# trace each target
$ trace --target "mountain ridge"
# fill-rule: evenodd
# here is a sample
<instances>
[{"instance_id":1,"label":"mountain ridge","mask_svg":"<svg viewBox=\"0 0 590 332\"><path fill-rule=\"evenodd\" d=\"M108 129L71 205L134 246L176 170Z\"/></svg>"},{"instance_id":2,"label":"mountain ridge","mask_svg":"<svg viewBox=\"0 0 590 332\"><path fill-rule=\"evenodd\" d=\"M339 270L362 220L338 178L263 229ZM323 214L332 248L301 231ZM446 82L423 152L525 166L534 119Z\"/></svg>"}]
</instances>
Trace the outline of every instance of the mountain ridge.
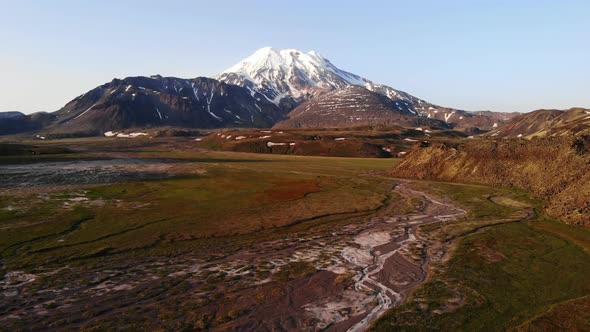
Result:
<instances>
[{"instance_id":1,"label":"mountain ridge","mask_svg":"<svg viewBox=\"0 0 590 332\"><path fill-rule=\"evenodd\" d=\"M569 135L585 131L590 132L590 109L577 107L565 110L547 109L541 109L526 113L520 114L512 118L501 127L488 133L487 136L504 138L513 137L532 138L536 137L559 136Z\"/></svg>"},{"instance_id":2,"label":"mountain ridge","mask_svg":"<svg viewBox=\"0 0 590 332\"><path fill-rule=\"evenodd\" d=\"M282 112L273 104L266 101L260 95L248 93L245 89L209 78L201 77L186 79L154 75L150 77L139 76L112 80L76 98L54 113L60 119L50 127L50 131L60 130L71 131L88 131L97 134L107 131L146 126L175 126L195 128L209 128L228 127L238 125L245 127L270 126L283 117Z\"/></svg>"},{"instance_id":3,"label":"mountain ridge","mask_svg":"<svg viewBox=\"0 0 590 332\"><path fill-rule=\"evenodd\" d=\"M271 127L286 119L288 112L309 101L326 95L333 96L338 94L333 92L350 87L358 87L385 97L389 100L376 102L381 117L371 117L370 125L379 125L378 121L384 121L381 125L396 125L394 115L400 112L406 113L397 125L431 124L438 128L455 127L476 133L492 129L497 124L494 116L473 114L460 110L438 106L404 92L370 80L338 68L317 52L311 51L306 53L293 49L281 50L267 47L258 50L248 57L213 78L201 77L188 79L158 75L129 77L105 83L75 98L58 110L47 115L32 117L7 114L0 118L0 135L39 130L47 132L86 135L100 135L107 131L144 127L173 126L192 128ZM350 116L350 105L339 104L341 122L331 121L331 126L342 127ZM361 93L375 101L379 99L366 92ZM383 112L385 104L390 112ZM318 110L319 115L327 110ZM11 117L21 119L16 122Z\"/></svg>"},{"instance_id":4,"label":"mountain ridge","mask_svg":"<svg viewBox=\"0 0 590 332\"><path fill-rule=\"evenodd\" d=\"M376 83L368 79L341 69L337 67L329 60L316 51L303 52L296 49L277 49L269 47L260 49L215 77L221 81L245 87L251 91L259 92L272 102L281 107L291 110L314 98L348 86L360 86L372 92L378 93L392 100L413 114L443 121L449 125L477 133L491 130L515 114L502 112L502 116L479 112L472 112L436 105L408 93L383 84Z\"/></svg>"},{"instance_id":5,"label":"mountain ridge","mask_svg":"<svg viewBox=\"0 0 590 332\"><path fill-rule=\"evenodd\" d=\"M300 104L311 96L327 92L350 85L362 86L371 91L380 93L391 99L400 99L415 105L421 109L428 107L436 106L400 90L395 89L385 85L376 83L360 76L338 68L316 51L304 52L294 49L285 49L281 50L270 47L266 47L258 50L248 57L227 69L215 77L216 79L255 90L266 96L269 100L280 106L282 99L291 99Z\"/></svg>"}]
</instances>

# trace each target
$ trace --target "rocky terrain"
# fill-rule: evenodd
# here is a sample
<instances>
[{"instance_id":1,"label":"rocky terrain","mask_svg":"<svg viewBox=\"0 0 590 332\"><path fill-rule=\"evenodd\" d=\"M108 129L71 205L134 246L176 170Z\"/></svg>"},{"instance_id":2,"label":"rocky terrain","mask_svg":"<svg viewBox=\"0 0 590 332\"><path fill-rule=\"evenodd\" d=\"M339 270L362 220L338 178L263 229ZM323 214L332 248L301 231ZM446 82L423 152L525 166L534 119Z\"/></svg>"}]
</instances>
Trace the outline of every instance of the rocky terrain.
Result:
<instances>
[{"instance_id":1,"label":"rocky terrain","mask_svg":"<svg viewBox=\"0 0 590 332\"><path fill-rule=\"evenodd\" d=\"M170 77L154 76L150 77L131 77L120 80L116 79L76 98L54 113L58 120L47 128L47 132L77 132L101 135L105 132L127 128L173 126L195 128L215 128L232 126L249 127L268 127L284 117L283 112L273 104L267 101L259 94L249 92L243 88L203 77L188 80Z\"/></svg>"},{"instance_id":2,"label":"rocky terrain","mask_svg":"<svg viewBox=\"0 0 590 332\"><path fill-rule=\"evenodd\" d=\"M424 126L430 129L451 129L450 125L442 121L430 119L422 116L417 116L412 106L407 100L399 99L391 99L383 95L359 86L349 86L315 97L301 104L288 114L288 119L282 121L274 126L278 128L330 128L364 126L396 126L415 127Z\"/></svg>"},{"instance_id":3,"label":"rocky terrain","mask_svg":"<svg viewBox=\"0 0 590 332\"><path fill-rule=\"evenodd\" d=\"M578 134L577 136L536 138L531 140L513 139L506 140L480 139L454 145L446 144L439 144L416 146L390 174L400 177L479 183L520 188L531 192L546 201L545 209L547 214L567 223L590 227L590 135Z\"/></svg>"},{"instance_id":4,"label":"rocky terrain","mask_svg":"<svg viewBox=\"0 0 590 332\"><path fill-rule=\"evenodd\" d=\"M574 134L579 132L590 131L590 110L581 108L574 108L567 110L539 110L519 115L514 117L504 125L488 134L493 137L520 137L525 138L555 136L565 136Z\"/></svg>"}]
</instances>

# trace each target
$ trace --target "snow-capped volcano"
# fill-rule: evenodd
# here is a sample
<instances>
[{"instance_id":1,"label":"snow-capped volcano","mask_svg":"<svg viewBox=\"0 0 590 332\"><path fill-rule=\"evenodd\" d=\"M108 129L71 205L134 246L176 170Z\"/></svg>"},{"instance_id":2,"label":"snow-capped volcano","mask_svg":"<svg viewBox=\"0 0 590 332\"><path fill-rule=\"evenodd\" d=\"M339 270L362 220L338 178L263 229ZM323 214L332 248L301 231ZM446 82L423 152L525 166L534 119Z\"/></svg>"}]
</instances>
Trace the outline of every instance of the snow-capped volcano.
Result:
<instances>
[{"instance_id":1,"label":"snow-capped volcano","mask_svg":"<svg viewBox=\"0 0 590 332\"><path fill-rule=\"evenodd\" d=\"M117 79L97 87L74 99L56 112L28 115L0 113L0 133L17 133L44 128L48 134L93 135L115 130L143 127L174 126L196 128L255 127L338 127L342 128L370 126L397 126L462 129L473 133L495 129L511 115L505 114L472 113L450 108L440 107L403 92L340 69L315 51L303 52L293 49L278 50L268 47L260 49L242 61L223 72L215 79L200 77L190 79L156 76L147 77L143 76Z\"/></svg>"},{"instance_id":2,"label":"snow-capped volcano","mask_svg":"<svg viewBox=\"0 0 590 332\"><path fill-rule=\"evenodd\" d=\"M217 76L218 80L245 87L253 92L258 92L277 105L286 106L290 105L295 106L315 95L352 85L362 86L369 90L384 95L392 100L408 104L411 112L417 113L433 105L406 93L381 84L375 83L367 79L340 69L318 53L314 51L304 52L294 49L285 49L281 50L267 47L258 50L250 56Z\"/></svg>"}]
</instances>

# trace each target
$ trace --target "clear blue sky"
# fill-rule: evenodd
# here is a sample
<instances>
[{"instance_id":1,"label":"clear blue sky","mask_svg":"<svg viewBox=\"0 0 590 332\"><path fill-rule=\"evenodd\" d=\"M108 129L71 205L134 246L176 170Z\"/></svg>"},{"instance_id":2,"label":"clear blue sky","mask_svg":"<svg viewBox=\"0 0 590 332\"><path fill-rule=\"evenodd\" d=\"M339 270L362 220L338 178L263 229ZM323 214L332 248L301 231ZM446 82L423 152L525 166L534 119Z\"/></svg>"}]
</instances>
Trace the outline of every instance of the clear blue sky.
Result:
<instances>
[{"instance_id":1,"label":"clear blue sky","mask_svg":"<svg viewBox=\"0 0 590 332\"><path fill-rule=\"evenodd\" d=\"M316 50L341 68L410 93L437 104L470 110L525 111L542 108L590 107L590 1L546 1L542 0L482 1L305 1L217 1L113 1L59 1L0 0L0 111L19 110L26 112L56 110L75 97L115 77L157 74L183 77L212 76L237 62L261 47L296 48L303 51Z\"/></svg>"}]
</instances>

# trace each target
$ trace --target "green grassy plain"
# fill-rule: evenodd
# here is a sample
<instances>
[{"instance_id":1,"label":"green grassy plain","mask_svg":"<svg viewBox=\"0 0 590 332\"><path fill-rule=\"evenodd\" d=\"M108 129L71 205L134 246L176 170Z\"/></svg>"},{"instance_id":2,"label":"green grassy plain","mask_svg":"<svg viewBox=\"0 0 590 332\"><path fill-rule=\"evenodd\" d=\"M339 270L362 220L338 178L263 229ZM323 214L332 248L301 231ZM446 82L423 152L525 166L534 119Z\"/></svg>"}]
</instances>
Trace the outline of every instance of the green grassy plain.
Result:
<instances>
[{"instance_id":1,"label":"green grassy plain","mask_svg":"<svg viewBox=\"0 0 590 332\"><path fill-rule=\"evenodd\" d=\"M371 159L273 156L216 152L142 151L133 154L134 158L168 158L201 169L202 173L161 180L139 181L118 184L94 185L46 193L35 192L0 196L0 249L4 269L32 269L36 266L91 263L111 256L145 254L149 252L176 252L214 246L241 243L279 235L284 231L307 228L306 221L313 220L316 227L324 220L336 216L355 216L373 211L389 200L389 190L394 182L366 176L365 172L389 168L396 162L391 159ZM83 197L84 201L75 202L76 197Z\"/></svg>"},{"instance_id":2,"label":"green grassy plain","mask_svg":"<svg viewBox=\"0 0 590 332\"><path fill-rule=\"evenodd\" d=\"M397 181L380 175L382 171L394 167L397 159L306 157L205 151L172 140L164 145L143 146L135 141L69 139L58 143L74 153L0 157L0 164L109 158L114 155L120 158L161 159L185 170L198 170L166 179L134 181L123 183L46 188L22 188L0 194L0 273L18 270L40 276L27 287L31 293L49 288L62 289L101 284L99 275L113 267L128 274L151 263L181 258L188 253L213 260L253 244L268 240L303 237L311 231L330 233L342 226L379 213L390 212L403 214L412 211L417 202L405 201L390 191ZM452 222L443 221L423 227L420 231L437 241L450 244L453 249L448 259L431 267L430 279L413 293L407 303L386 313L372 328L378 331L426 331L431 330L488 331L518 329L523 331L546 330L590 330L588 312L590 289L590 232L549 219L539 213L542 203L526 192L482 186L423 181L411 185L440 197L445 197L470 212L468 218ZM188 286L171 277L149 290L133 290L136 298L114 297L97 304L73 303L83 310L83 318L67 315L51 323L57 328L83 323L98 329L125 327L143 329L154 327L141 319L149 308L136 299L161 299L158 318L164 327L175 330L178 325L167 325L166 320L180 322L201 302L163 303L184 292ZM289 264L275 278L278 283L315 273L314 268L301 264ZM233 282L217 274L201 281L212 289ZM125 314L95 322L91 320L118 306ZM159 276L167 276L165 268L152 272ZM244 313L235 312L222 319L231 319ZM201 317L198 322L212 320Z\"/></svg>"},{"instance_id":3,"label":"green grassy plain","mask_svg":"<svg viewBox=\"0 0 590 332\"><path fill-rule=\"evenodd\" d=\"M372 330L379 331L499 331L516 329L525 331L546 330L589 330L590 318L586 313L590 288L587 277L590 272L590 257L587 250L590 243L590 232L580 228L563 224L539 214L541 203L525 192L471 185L430 182L427 184L433 191L451 198L470 211L469 217L464 221L447 225L431 225L429 231L436 237L445 241L458 239L449 261L433 267L430 280L417 289L406 304L391 310L373 325ZM516 221L514 217L520 217L514 210L530 205L529 210L537 211L524 220ZM578 310L578 314L567 314L566 308Z\"/></svg>"}]
</instances>

